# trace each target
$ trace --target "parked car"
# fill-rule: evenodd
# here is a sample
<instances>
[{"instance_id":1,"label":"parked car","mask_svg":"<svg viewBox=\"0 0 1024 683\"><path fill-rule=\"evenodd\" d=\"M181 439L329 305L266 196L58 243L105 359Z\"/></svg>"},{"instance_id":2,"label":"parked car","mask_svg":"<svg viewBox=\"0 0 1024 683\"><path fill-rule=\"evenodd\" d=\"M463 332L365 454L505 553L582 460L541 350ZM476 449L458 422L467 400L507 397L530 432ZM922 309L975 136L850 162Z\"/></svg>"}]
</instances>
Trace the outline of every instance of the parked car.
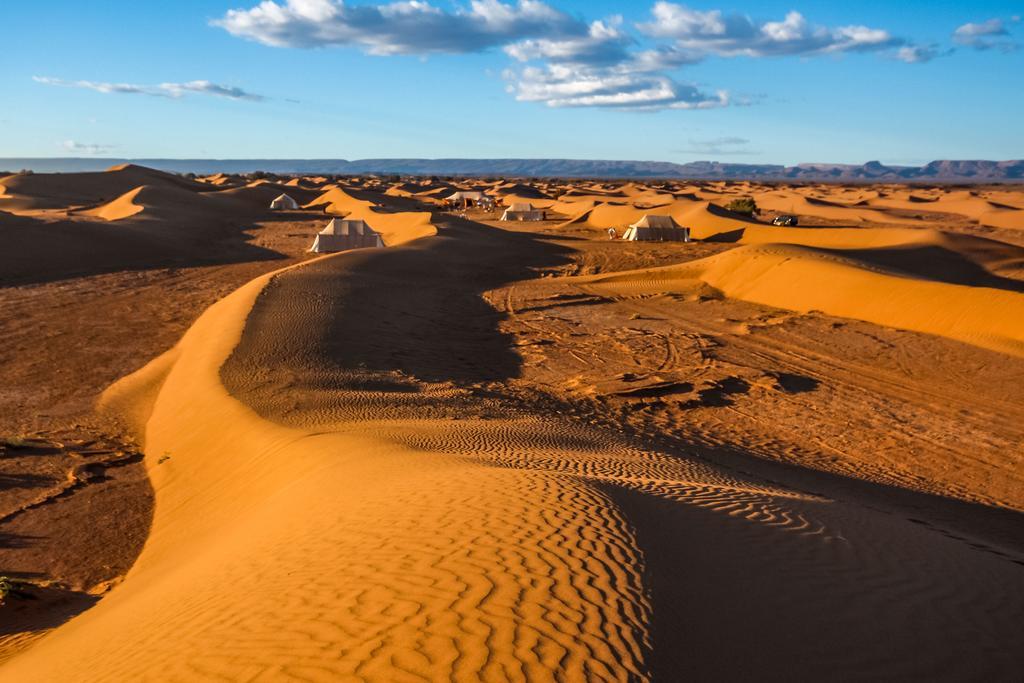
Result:
<instances>
[{"instance_id":1,"label":"parked car","mask_svg":"<svg viewBox=\"0 0 1024 683\"><path fill-rule=\"evenodd\" d=\"M796 216L788 215L780 215L773 218L772 224L778 226L795 226L798 224L798 220Z\"/></svg>"}]
</instances>

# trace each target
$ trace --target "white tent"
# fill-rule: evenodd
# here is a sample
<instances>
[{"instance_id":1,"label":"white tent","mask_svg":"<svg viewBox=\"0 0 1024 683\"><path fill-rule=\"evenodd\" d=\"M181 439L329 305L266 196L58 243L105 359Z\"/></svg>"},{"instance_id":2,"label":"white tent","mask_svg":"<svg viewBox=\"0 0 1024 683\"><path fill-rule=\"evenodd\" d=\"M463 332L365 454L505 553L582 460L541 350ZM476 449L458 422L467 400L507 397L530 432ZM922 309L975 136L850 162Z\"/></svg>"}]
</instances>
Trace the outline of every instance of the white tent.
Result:
<instances>
[{"instance_id":1,"label":"white tent","mask_svg":"<svg viewBox=\"0 0 1024 683\"><path fill-rule=\"evenodd\" d=\"M546 218L545 211L534 209L530 203L514 203L504 211L501 221L540 221Z\"/></svg>"},{"instance_id":2,"label":"white tent","mask_svg":"<svg viewBox=\"0 0 1024 683\"><path fill-rule=\"evenodd\" d=\"M449 201L479 201L483 200L485 196L483 192L477 191L457 191L445 199Z\"/></svg>"},{"instance_id":3,"label":"white tent","mask_svg":"<svg viewBox=\"0 0 1024 683\"><path fill-rule=\"evenodd\" d=\"M627 228L622 239L628 241L675 241L690 242L690 229L678 225L671 216L649 215L644 215L641 219Z\"/></svg>"},{"instance_id":4,"label":"white tent","mask_svg":"<svg viewBox=\"0 0 1024 683\"><path fill-rule=\"evenodd\" d=\"M383 247L384 245L380 234L372 229L362 220L352 220L332 219L328 225L318 233L310 250L317 253L334 252L367 247Z\"/></svg>"},{"instance_id":5,"label":"white tent","mask_svg":"<svg viewBox=\"0 0 1024 683\"><path fill-rule=\"evenodd\" d=\"M464 208L470 205L475 205L487 208L492 207L494 203L493 198L488 196L480 191L458 191L445 198L446 203L457 205Z\"/></svg>"},{"instance_id":6,"label":"white tent","mask_svg":"<svg viewBox=\"0 0 1024 683\"><path fill-rule=\"evenodd\" d=\"M276 210L297 210L300 206L293 198L286 194L281 194L272 201L269 208Z\"/></svg>"}]
</instances>

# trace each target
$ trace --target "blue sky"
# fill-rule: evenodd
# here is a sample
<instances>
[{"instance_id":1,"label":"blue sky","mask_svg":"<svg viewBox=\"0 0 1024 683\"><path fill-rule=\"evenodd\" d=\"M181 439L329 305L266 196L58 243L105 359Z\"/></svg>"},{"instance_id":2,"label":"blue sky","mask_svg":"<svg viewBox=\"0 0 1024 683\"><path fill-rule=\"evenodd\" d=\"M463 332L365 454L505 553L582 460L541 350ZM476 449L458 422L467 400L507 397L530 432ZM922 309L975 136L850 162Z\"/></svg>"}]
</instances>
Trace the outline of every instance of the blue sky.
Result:
<instances>
[{"instance_id":1,"label":"blue sky","mask_svg":"<svg viewBox=\"0 0 1024 683\"><path fill-rule=\"evenodd\" d=\"M170 2L6 2L0 36L7 58L0 82L6 105L0 108L0 156L70 156L268 158L464 157L553 157L766 163L826 162L916 164L939 158L1024 159L1021 113L1024 109L1024 6L1019 2L768 2L699 3L521 0L342 2L338 0L178 0Z\"/></svg>"}]
</instances>

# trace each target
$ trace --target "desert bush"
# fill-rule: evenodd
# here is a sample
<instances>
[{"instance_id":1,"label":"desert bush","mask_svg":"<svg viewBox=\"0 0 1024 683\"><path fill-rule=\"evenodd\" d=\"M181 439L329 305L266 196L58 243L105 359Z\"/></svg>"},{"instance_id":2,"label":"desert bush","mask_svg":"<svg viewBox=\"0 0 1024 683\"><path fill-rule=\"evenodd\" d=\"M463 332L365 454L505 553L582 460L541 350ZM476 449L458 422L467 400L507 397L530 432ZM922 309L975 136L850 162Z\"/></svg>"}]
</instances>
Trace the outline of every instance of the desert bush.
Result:
<instances>
[{"instance_id":1,"label":"desert bush","mask_svg":"<svg viewBox=\"0 0 1024 683\"><path fill-rule=\"evenodd\" d=\"M8 597L25 597L24 587L28 584L25 582L5 576L0 576L0 605L4 604Z\"/></svg>"},{"instance_id":2,"label":"desert bush","mask_svg":"<svg viewBox=\"0 0 1024 683\"><path fill-rule=\"evenodd\" d=\"M755 201L751 198L740 198L732 201L724 208L735 213L751 216L757 214L759 210Z\"/></svg>"}]
</instances>

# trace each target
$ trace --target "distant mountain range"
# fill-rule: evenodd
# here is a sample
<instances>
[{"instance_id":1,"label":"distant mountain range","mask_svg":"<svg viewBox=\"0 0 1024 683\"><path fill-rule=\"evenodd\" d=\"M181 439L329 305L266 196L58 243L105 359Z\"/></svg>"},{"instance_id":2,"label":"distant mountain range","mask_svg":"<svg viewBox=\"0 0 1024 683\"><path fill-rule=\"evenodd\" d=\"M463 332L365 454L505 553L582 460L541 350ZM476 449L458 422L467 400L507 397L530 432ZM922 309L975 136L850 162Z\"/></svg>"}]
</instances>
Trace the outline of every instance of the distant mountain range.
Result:
<instances>
[{"instance_id":1,"label":"distant mountain range","mask_svg":"<svg viewBox=\"0 0 1024 683\"><path fill-rule=\"evenodd\" d=\"M171 172L204 174L266 172L280 174L319 174L332 175L381 174L459 176L602 178L788 181L881 182L962 183L1024 182L1024 161L940 160L921 166L888 166L875 161L860 165L836 164L800 164L795 166L725 163L706 161L678 164L668 162L552 159L369 159L357 160L323 159L150 159L81 158L0 158L0 168L13 172L24 169L40 172L74 172L103 170L117 164L132 163Z\"/></svg>"}]
</instances>

